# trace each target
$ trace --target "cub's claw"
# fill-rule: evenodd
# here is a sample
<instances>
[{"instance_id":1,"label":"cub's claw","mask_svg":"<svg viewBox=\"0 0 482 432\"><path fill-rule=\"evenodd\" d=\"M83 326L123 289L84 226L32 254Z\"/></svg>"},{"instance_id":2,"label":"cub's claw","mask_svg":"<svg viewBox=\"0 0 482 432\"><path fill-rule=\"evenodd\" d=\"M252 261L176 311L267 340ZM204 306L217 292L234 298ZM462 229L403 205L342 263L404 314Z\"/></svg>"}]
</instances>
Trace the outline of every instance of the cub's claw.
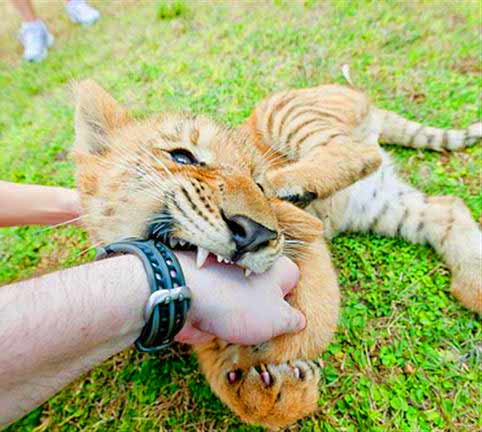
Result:
<instances>
[{"instance_id":1,"label":"cub's claw","mask_svg":"<svg viewBox=\"0 0 482 432\"><path fill-rule=\"evenodd\" d=\"M227 375L228 384L234 384L243 378L256 377L267 387L272 386L276 380L294 379L300 381L304 381L307 379L317 379L319 376L319 369L324 366L320 361L302 360L298 360L294 361L291 361L277 365L270 365L260 364L252 367L245 373L240 369L231 370Z\"/></svg>"},{"instance_id":2,"label":"cub's claw","mask_svg":"<svg viewBox=\"0 0 482 432\"><path fill-rule=\"evenodd\" d=\"M269 370L267 365L263 364L261 364L251 368L250 371L251 374L257 374L265 386L270 386L273 384L274 380L272 374Z\"/></svg>"},{"instance_id":3,"label":"cub's claw","mask_svg":"<svg viewBox=\"0 0 482 432\"><path fill-rule=\"evenodd\" d=\"M242 369L238 369L228 372L227 377L229 383L232 384L240 380L243 374L241 370Z\"/></svg>"},{"instance_id":4,"label":"cub's claw","mask_svg":"<svg viewBox=\"0 0 482 432\"><path fill-rule=\"evenodd\" d=\"M305 192L301 194L295 194L283 196L278 197L284 200L289 201L298 207L303 208L307 207L311 202L317 198L316 194L312 192Z\"/></svg>"},{"instance_id":5,"label":"cub's claw","mask_svg":"<svg viewBox=\"0 0 482 432\"><path fill-rule=\"evenodd\" d=\"M317 194L311 191L308 191L298 184L291 184L281 170L275 175L268 176L268 180L270 181L272 192L277 198L290 202L301 208L305 208L314 200L319 198Z\"/></svg>"},{"instance_id":6,"label":"cub's claw","mask_svg":"<svg viewBox=\"0 0 482 432\"><path fill-rule=\"evenodd\" d=\"M260 375L261 379L266 386L270 386L273 382L273 380L271 374L266 365L262 364L260 365L261 371Z\"/></svg>"},{"instance_id":7,"label":"cub's claw","mask_svg":"<svg viewBox=\"0 0 482 432\"><path fill-rule=\"evenodd\" d=\"M265 385L268 386L272 384L272 378L269 372L270 371L263 371L260 375L261 378Z\"/></svg>"},{"instance_id":8,"label":"cub's claw","mask_svg":"<svg viewBox=\"0 0 482 432\"><path fill-rule=\"evenodd\" d=\"M284 427L305 416L314 412L317 408L318 394L318 385L320 377L319 368L313 361L295 360L279 364L261 364L243 369L232 369L227 372L224 379L227 386L224 396L225 400L229 402L229 406L244 420L253 424L259 424L272 428Z\"/></svg>"},{"instance_id":9,"label":"cub's claw","mask_svg":"<svg viewBox=\"0 0 482 432\"><path fill-rule=\"evenodd\" d=\"M294 374L296 378L296 379L300 379L301 377L301 372L299 368L298 367L294 367L293 370Z\"/></svg>"}]
</instances>

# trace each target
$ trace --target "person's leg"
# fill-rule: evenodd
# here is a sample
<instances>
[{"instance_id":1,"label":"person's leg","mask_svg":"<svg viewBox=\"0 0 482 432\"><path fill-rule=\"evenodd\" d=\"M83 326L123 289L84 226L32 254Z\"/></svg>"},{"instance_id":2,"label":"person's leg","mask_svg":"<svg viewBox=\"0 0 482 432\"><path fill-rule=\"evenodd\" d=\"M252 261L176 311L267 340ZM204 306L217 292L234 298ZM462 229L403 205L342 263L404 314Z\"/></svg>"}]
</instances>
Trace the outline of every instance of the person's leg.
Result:
<instances>
[{"instance_id":1,"label":"person's leg","mask_svg":"<svg viewBox=\"0 0 482 432\"><path fill-rule=\"evenodd\" d=\"M23 22L30 22L38 20L33 7L30 0L11 0L12 3L14 7L18 12L21 17Z\"/></svg>"},{"instance_id":2,"label":"person's leg","mask_svg":"<svg viewBox=\"0 0 482 432\"><path fill-rule=\"evenodd\" d=\"M38 62L46 57L48 48L53 44L54 38L48 31L45 25L36 15L34 9L30 0L11 0L12 4L18 12L22 20L22 24L19 35L19 39L24 47L24 51L23 58L28 61Z\"/></svg>"},{"instance_id":3,"label":"person's leg","mask_svg":"<svg viewBox=\"0 0 482 432\"><path fill-rule=\"evenodd\" d=\"M78 23L84 25L90 25L96 22L100 18L100 14L98 10L91 6L84 0L67 0L65 8L68 15L73 22Z\"/></svg>"}]
</instances>

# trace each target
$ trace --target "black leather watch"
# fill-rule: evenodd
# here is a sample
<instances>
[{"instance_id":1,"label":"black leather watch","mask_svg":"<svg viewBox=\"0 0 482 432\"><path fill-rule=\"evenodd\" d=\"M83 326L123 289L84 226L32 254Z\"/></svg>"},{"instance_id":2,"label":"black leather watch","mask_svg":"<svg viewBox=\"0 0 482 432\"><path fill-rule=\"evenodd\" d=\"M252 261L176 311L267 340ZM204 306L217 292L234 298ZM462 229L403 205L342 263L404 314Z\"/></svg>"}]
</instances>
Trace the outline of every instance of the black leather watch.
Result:
<instances>
[{"instance_id":1,"label":"black leather watch","mask_svg":"<svg viewBox=\"0 0 482 432\"><path fill-rule=\"evenodd\" d=\"M185 284L185 279L180 264L171 250L157 240L140 240L134 239L117 242L97 249L97 259L101 259L118 254L134 254L140 258L145 269L151 292L150 296L144 310L145 325L140 336L135 343L137 350L143 352L156 352L172 344L175 336L182 328L186 321L191 299L191 292Z\"/></svg>"}]
</instances>

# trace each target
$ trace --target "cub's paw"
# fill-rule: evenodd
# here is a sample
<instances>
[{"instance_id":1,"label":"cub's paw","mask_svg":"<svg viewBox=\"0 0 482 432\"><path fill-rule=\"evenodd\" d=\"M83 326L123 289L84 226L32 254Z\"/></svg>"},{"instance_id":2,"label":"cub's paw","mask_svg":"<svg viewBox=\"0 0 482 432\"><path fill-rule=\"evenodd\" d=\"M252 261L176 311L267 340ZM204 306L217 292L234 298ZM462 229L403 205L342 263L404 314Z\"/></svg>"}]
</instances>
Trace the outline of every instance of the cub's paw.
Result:
<instances>
[{"instance_id":1,"label":"cub's paw","mask_svg":"<svg viewBox=\"0 0 482 432\"><path fill-rule=\"evenodd\" d=\"M293 173L289 172L289 168L282 168L274 172L268 173L267 179L275 196L280 199L290 202L301 208L305 208L313 201L318 198L317 194L311 191L308 191L303 187L293 177Z\"/></svg>"},{"instance_id":2,"label":"cub's paw","mask_svg":"<svg viewBox=\"0 0 482 432\"><path fill-rule=\"evenodd\" d=\"M257 424L272 428L284 427L307 415L311 414L317 407L318 393L318 384L320 377L319 365L312 361L302 360L297 360L277 365L267 365L261 364L244 371L240 369L236 369L227 373L226 378L227 385L231 388L234 398L230 398L230 407L245 421L253 424Z\"/></svg>"}]
</instances>

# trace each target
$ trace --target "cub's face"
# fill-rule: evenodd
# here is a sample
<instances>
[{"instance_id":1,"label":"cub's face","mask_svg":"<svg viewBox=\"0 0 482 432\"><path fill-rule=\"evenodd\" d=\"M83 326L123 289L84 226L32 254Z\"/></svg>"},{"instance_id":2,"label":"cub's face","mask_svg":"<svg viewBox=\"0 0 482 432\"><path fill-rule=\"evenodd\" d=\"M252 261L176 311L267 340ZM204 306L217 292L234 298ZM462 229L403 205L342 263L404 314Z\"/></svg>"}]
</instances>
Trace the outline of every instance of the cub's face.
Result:
<instances>
[{"instance_id":1,"label":"cub's face","mask_svg":"<svg viewBox=\"0 0 482 432\"><path fill-rule=\"evenodd\" d=\"M226 129L205 118L179 114L164 114L152 119L141 121L132 120L127 112L109 95L93 81L83 81L77 87L76 135L74 155L77 166L77 183L80 190L86 225L93 242L107 243L127 238L159 238L177 248L197 249L198 266L202 265L209 253L216 255L218 259L233 262L250 271L265 272L283 251L285 238L274 212L273 205L254 180L262 174L256 171L260 165L246 143L246 137L240 132Z\"/></svg>"}]
</instances>

